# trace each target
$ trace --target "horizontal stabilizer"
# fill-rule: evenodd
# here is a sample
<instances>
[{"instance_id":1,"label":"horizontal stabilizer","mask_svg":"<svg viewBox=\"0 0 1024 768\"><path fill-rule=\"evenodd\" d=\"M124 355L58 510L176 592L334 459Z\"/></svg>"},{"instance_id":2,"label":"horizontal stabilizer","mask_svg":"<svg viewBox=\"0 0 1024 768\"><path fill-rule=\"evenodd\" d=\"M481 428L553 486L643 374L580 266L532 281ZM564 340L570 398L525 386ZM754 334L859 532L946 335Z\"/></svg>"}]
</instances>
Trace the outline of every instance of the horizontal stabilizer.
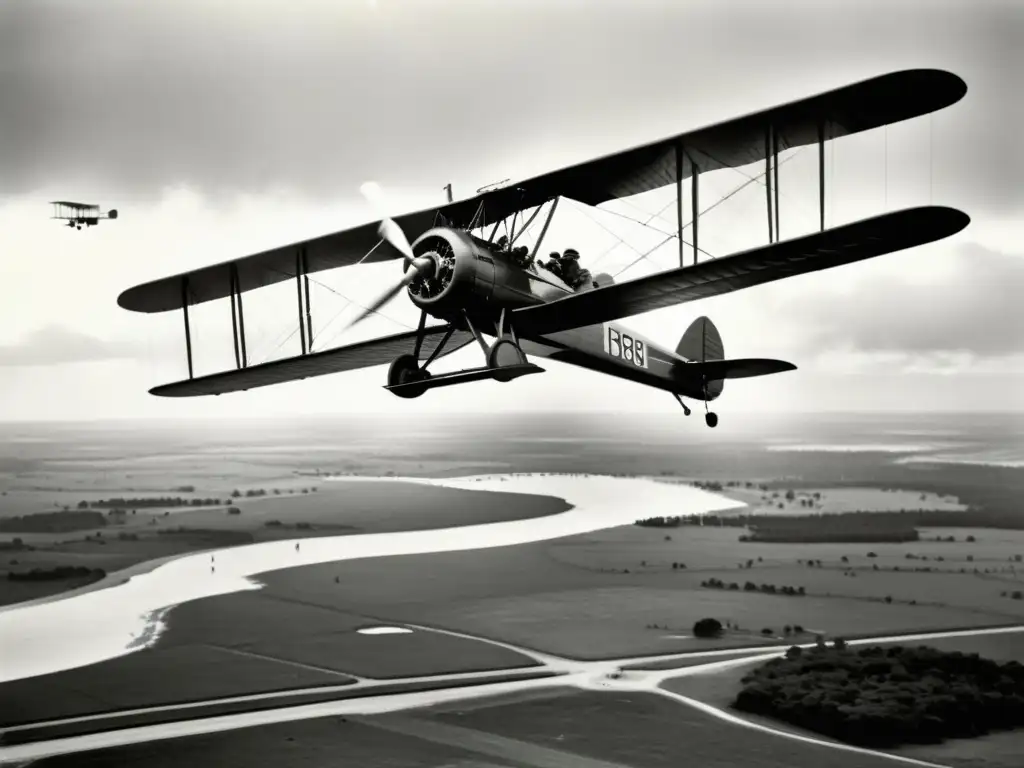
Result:
<instances>
[{"instance_id":1,"label":"horizontal stabilizer","mask_svg":"<svg viewBox=\"0 0 1024 768\"><path fill-rule=\"evenodd\" d=\"M149 392L155 396L176 397L188 397L225 394L317 376L391 363L398 355L411 354L415 350L416 330L402 333L355 343L347 346L194 378L156 387ZM438 357L443 357L463 347L475 338L470 332L455 331ZM445 325L424 329L425 339L421 356L426 358L437 345L426 340L444 334Z\"/></svg>"},{"instance_id":2,"label":"horizontal stabilizer","mask_svg":"<svg viewBox=\"0 0 1024 768\"><path fill-rule=\"evenodd\" d=\"M751 359L718 360L706 362L697 362L687 363L681 366L683 373L704 377L709 381L757 377L795 370L797 366L789 362L779 360L751 358Z\"/></svg>"}]
</instances>

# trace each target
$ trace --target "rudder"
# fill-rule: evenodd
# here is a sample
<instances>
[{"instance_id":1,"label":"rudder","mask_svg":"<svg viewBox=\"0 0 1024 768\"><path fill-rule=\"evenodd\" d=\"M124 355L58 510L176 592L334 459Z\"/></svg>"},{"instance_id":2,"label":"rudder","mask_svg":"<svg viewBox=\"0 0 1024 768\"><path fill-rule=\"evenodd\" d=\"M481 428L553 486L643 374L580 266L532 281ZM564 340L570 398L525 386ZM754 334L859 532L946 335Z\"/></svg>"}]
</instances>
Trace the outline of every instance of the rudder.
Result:
<instances>
[{"instance_id":1,"label":"rudder","mask_svg":"<svg viewBox=\"0 0 1024 768\"><path fill-rule=\"evenodd\" d=\"M711 320L705 316L701 316L691 323L681 338L676 349L676 354L689 361L702 363L712 361L724 360L724 343L718 330ZM707 400L712 400L720 396L724 388L724 379L706 381Z\"/></svg>"},{"instance_id":2,"label":"rudder","mask_svg":"<svg viewBox=\"0 0 1024 768\"><path fill-rule=\"evenodd\" d=\"M709 318L703 316L696 319L687 329L677 345L676 353L688 361L703 362L718 360L724 360L724 346L721 336L716 327Z\"/></svg>"}]
</instances>

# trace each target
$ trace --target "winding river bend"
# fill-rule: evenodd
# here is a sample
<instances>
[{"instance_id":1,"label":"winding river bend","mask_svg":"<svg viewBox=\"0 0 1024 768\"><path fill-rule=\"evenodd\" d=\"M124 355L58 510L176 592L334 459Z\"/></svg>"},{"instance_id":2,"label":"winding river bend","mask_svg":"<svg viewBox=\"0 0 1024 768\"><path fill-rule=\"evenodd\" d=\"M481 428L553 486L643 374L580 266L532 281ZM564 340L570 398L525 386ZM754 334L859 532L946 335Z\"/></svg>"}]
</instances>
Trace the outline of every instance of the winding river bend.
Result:
<instances>
[{"instance_id":1,"label":"winding river bend","mask_svg":"<svg viewBox=\"0 0 1024 768\"><path fill-rule=\"evenodd\" d=\"M138 569L124 580L102 588L0 609L0 682L47 674L107 660L152 645L160 633L163 617L172 607L203 598L263 587L253 576L271 570L353 559L488 548L560 538L632 523L637 517L708 513L744 505L733 500L689 486L660 483L649 479L578 475L492 475L461 478L335 478L339 482L412 482L458 489L551 496L563 499L574 508L548 517L423 531L380 533L304 539L298 552L294 541L282 540L176 557L161 562L150 570ZM216 555L216 573L210 570L210 554Z\"/></svg>"}]
</instances>

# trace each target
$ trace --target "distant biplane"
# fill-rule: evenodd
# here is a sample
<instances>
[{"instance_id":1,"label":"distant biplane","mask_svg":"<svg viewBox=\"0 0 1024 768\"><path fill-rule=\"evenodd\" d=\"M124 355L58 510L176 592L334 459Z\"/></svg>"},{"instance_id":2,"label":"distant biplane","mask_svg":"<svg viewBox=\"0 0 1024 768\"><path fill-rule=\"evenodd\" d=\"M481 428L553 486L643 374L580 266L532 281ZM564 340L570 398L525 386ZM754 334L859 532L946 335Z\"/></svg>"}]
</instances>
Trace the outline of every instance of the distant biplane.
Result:
<instances>
[{"instance_id":1,"label":"distant biplane","mask_svg":"<svg viewBox=\"0 0 1024 768\"><path fill-rule=\"evenodd\" d=\"M98 205L64 201L54 201L50 203L54 206L54 215L50 218L63 220L67 222L67 226L81 230L83 225L88 226L96 226L100 220L115 220L118 216L117 209L112 209L106 214L101 213Z\"/></svg>"},{"instance_id":2,"label":"distant biplane","mask_svg":"<svg viewBox=\"0 0 1024 768\"><path fill-rule=\"evenodd\" d=\"M793 363L768 359L726 359L722 339L712 322L703 316L691 323L674 350L662 347L617 323L629 316L842 265L929 243L956 234L968 225L969 217L957 209L935 206L908 208L825 230L825 141L935 112L960 100L968 88L960 78L946 71L919 69L891 73L812 97L522 181L485 188L468 200L450 201L441 206L367 224L130 288L118 297L120 307L145 313L183 309L189 378L150 390L160 396L216 395L390 362L386 388L400 397L413 398L432 388L486 379L505 382L543 370L528 357L551 358L673 393L689 416L683 397L704 402L707 425L714 428L719 418L706 405L723 393L724 381L795 370ZM576 285L535 259L562 196L593 206L675 184L680 267L619 283L603 273ZM308 275L342 266L401 259L404 276L355 320L362 320L407 287L408 297L420 310L419 329L314 352ZM728 256L698 261L698 174L764 161L769 244ZM296 279L301 355L252 366L248 365L241 294L291 278ZM778 240L778 155L781 150L818 144L820 231L785 241ZM193 377L188 305L231 298L236 370ZM484 366L432 376L430 363L475 341L483 350ZM693 264L686 265L681 183L691 179ZM549 206L541 233L531 252L512 246L544 206ZM494 241L500 223L512 217L512 237ZM537 211L516 230L516 216L532 207ZM472 232L492 224L488 239ZM428 315L443 323L427 325Z\"/></svg>"}]
</instances>

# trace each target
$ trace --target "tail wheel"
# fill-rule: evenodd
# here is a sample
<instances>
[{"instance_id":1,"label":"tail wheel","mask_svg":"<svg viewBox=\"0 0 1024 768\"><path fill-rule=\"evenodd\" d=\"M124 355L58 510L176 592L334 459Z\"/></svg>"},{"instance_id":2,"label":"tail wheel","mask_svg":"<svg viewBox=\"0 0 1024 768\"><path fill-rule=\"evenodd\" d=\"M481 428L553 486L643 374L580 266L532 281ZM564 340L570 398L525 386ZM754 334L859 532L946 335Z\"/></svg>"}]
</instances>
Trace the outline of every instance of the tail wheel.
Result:
<instances>
[{"instance_id":1,"label":"tail wheel","mask_svg":"<svg viewBox=\"0 0 1024 768\"><path fill-rule=\"evenodd\" d=\"M410 354L398 356L392 363L388 372L388 385L392 386L400 384L406 384L418 381L425 381L430 378L430 373L420 367L417 357ZM395 394L404 398L415 398L425 393L427 387L424 385L420 387L411 387L407 389L396 391Z\"/></svg>"},{"instance_id":2,"label":"tail wheel","mask_svg":"<svg viewBox=\"0 0 1024 768\"><path fill-rule=\"evenodd\" d=\"M501 338L490 349L487 356L487 366L493 369L498 369L509 366L525 364L527 360L526 356L518 344L508 338ZM498 373L493 377L498 381L506 382L512 378Z\"/></svg>"}]
</instances>

